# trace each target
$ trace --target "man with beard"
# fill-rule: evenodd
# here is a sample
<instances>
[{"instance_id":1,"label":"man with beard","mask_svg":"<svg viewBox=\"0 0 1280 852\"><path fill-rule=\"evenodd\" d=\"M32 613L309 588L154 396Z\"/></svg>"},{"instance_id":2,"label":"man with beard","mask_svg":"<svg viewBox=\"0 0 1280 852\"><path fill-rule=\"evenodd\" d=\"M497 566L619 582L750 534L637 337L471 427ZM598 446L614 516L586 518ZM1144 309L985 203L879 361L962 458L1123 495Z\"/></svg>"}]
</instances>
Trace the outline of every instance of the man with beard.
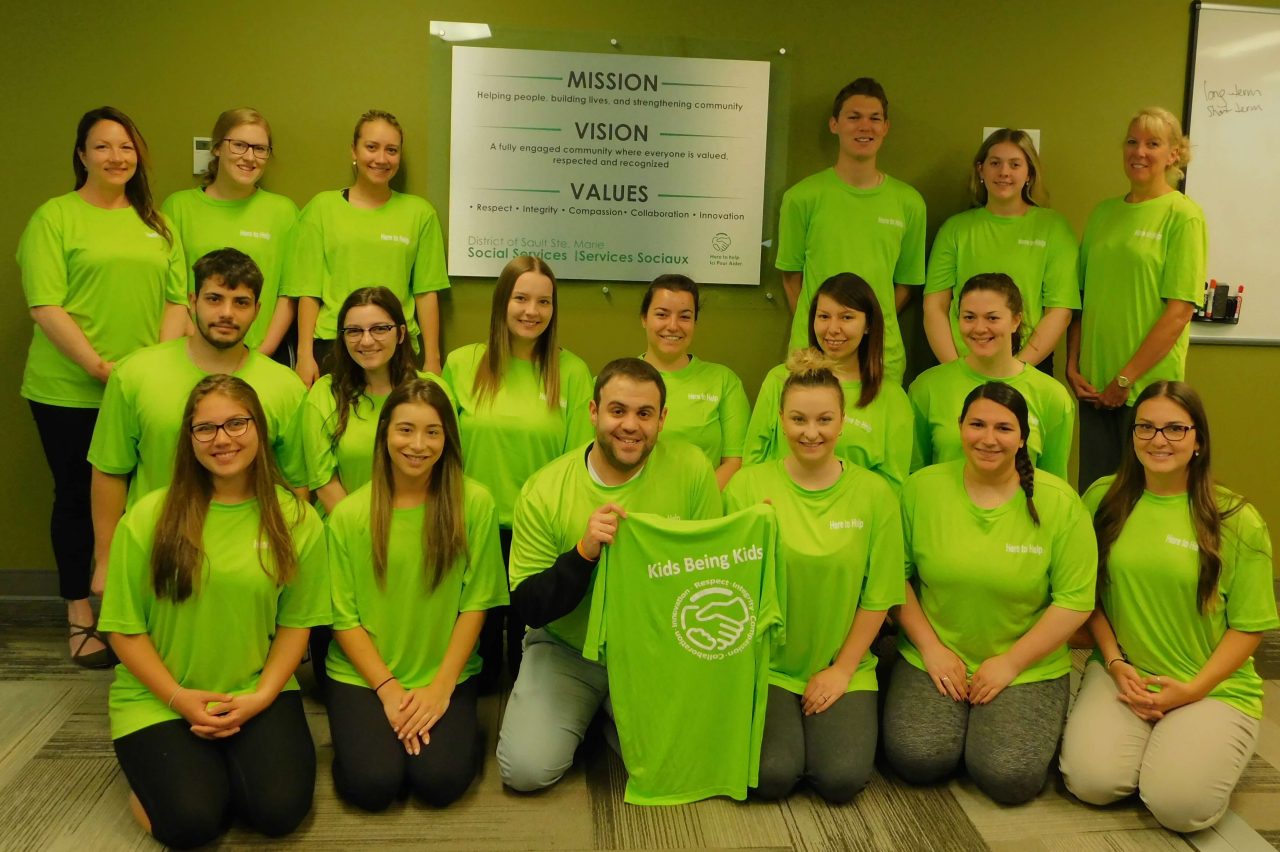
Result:
<instances>
[{"instance_id":1,"label":"man with beard","mask_svg":"<svg viewBox=\"0 0 1280 852\"><path fill-rule=\"evenodd\" d=\"M305 494L305 469L299 441L294 440L293 421L305 394L305 387L292 371L242 343L258 313L263 276L253 259L236 249L226 248L209 252L193 265L194 292L188 297L195 333L136 351L117 365L109 378L88 455L92 470L91 502L95 541L94 592L100 594L105 584L107 560L114 531L125 509L149 492L169 484L178 440L192 440L180 433L184 407L190 391L206 374L231 374L246 381L258 394L269 423L263 425L287 482Z\"/></svg>"},{"instance_id":2,"label":"man with beard","mask_svg":"<svg viewBox=\"0 0 1280 852\"><path fill-rule=\"evenodd\" d=\"M659 371L639 358L623 358L608 363L596 379L590 413L595 432L594 441L551 462L526 481L515 508L510 568L512 609L532 628L526 637L523 661L503 721L496 754L504 783L516 790L530 791L552 786L571 766L576 748L609 690L605 666L581 656L598 559L629 511L652 512L669 518L688 520L719 517L723 511L714 472L704 455L694 446L681 441L657 442L665 416L665 387Z\"/></svg>"}]
</instances>

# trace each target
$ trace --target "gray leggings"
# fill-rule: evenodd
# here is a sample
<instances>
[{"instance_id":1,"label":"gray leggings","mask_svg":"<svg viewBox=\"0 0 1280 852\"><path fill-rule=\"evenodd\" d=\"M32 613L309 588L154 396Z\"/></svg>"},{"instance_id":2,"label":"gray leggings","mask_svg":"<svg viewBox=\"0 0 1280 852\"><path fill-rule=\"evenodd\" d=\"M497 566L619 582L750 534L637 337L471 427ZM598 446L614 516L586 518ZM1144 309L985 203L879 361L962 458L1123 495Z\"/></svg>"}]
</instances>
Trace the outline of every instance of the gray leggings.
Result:
<instances>
[{"instance_id":1,"label":"gray leggings","mask_svg":"<svg viewBox=\"0 0 1280 852\"><path fill-rule=\"evenodd\" d=\"M801 697L778 686L771 685L769 689L757 795L766 799L778 799L787 796L803 776L826 801L837 803L849 802L868 783L873 767L877 737L877 692L861 690L847 693L823 712L809 716L803 716Z\"/></svg>"},{"instance_id":2,"label":"gray leggings","mask_svg":"<svg viewBox=\"0 0 1280 852\"><path fill-rule=\"evenodd\" d=\"M886 756L895 773L913 785L935 782L955 772L963 758L966 769L979 788L998 803L1017 804L1033 799L1045 785L1047 772L1062 734L1069 698L1069 677L1005 687L990 704L973 706L940 694L927 673L899 658L890 677L883 723Z\"/></svg>"}]
</instances>

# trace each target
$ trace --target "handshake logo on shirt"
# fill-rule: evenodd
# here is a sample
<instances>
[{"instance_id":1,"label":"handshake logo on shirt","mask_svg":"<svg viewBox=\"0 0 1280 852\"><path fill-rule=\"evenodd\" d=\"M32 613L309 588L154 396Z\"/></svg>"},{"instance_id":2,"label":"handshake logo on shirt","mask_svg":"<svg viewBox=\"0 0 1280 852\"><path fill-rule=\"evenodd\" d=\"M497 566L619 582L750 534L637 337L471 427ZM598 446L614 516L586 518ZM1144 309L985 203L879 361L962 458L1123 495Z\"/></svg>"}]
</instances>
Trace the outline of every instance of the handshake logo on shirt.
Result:
<instances>
[{"instance_id":1,"label":"handshake logo on shirt","mask_svg":"<svg viewBox=\"0 0 1280 852\"><path fill-rule=\"evenodd\" d=\"M672 621L677 640L685 650L703 659L716 660L738 653L749 645L755 631L754 602L746 589L737 583L720 580L704 580L696 583L680 595L674 607Z\"/></svg>"}]
</instances>

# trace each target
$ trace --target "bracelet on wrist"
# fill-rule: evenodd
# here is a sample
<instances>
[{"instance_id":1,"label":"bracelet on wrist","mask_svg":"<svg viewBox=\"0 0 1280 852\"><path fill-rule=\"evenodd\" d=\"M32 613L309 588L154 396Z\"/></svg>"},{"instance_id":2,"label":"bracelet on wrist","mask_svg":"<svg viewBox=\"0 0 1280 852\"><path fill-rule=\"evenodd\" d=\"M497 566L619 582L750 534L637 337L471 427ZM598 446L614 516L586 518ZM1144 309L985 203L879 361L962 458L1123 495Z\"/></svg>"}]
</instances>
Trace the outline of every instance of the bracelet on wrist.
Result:
<instances>
[{"instance_id":1,"label":"bracelet on wrist","mask_svg":"<svg viewBox=\"0 0 1280 852\"><path fill-rule=\"evenodd\" d=\"M184 687L178 686L172 694L170 698L167 703L167 708L172 709L173 702L176 697L180 692L184 690Z\"/></svg>"},{"instance_id":2,"label":"bracelet on wrist","mask_svg":"<svg viewBox=\"0 0 1280 852\"><path fill-rule=\"evenodd\" d=\"M379 694L381 689L388 683L395 680L395 676L391 675L382 681L379 685L375 687L375 694Z\"/></svg>"},{"instance_id":3,"label":"bracelet on wrist","mask_svg":"<svg viewBox=\"0 0 1280 852\"><path fill-rule=\"evenodd\" d=\"M1116 662L1123 662L1128 663L1127 659L1122 655L1106 661L1105 666L1106 670L1110 671L1112 665Z\"/></svg>"}]
</instances>

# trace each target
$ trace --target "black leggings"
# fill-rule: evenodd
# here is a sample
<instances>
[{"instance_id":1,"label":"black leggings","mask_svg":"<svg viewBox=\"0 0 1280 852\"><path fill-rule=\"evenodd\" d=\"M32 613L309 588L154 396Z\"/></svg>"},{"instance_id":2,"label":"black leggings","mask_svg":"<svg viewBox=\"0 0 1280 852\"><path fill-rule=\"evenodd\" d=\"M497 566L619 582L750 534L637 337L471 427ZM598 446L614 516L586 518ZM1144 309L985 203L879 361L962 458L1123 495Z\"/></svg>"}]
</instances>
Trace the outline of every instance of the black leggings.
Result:
<instances>
[{"instance_id":1,"label":"black leggings","mask_svg":"<svg viewBox=\"0 0 1280 852\"><path fill-rule=\"evenodd\" d=\"M86 458L98 414L98 408L73 408L28 401L54 482L54 496L50 524L52 546L58 571L61 596L67 600L81 600L89 597L94 543L90 506L91 467Z\"/></svg>"},{"instance_id":2,"label":"black leggings","mask_svg":"<svg viewBox=\"0 0 1280 852\"><path fill-rule=\"evenodd\" d=\"M209 843L225 831L233 817L239 817L255 830L274 838L292 833L310 811L315 784L316 754L298 690L283 691L269 707L246 723L240 732L224 740L205 740L189 732L189 723L181 719L155 724L113 741L118 760L151 823L153 836L162 843L176 848L190 848Z\"/></svg>"},{"instance_id":3,"label":"black leggings","mask_svg":"<svg viewBox=\"0 0 1280 852\"><path fill-rule=\"evenodd\" d=\"M493 691L500 685L504 648L503 636L504 628L506 632L505 653L512 681L518 676L522 655L525 627L511 606L498 606L488 610L478 643L477 651L482 660L481 681L488 687L485 691ZM504 565L509 569L512 529L499 527L499 533Z\"/></svg>"},{"instance_id":4,"label":"black leggings","mask_svg":"<svg viewBox=\"0 0 1280 852\"><path fill-rule=\"evenodd\" d=\"M429 743L416 755L409 755L389 724L381 702L370 687L330 681L327 707L334 750L333 772L336 789L345 800L367 811L382 811L407 787L419 798L432 806L443 807L453 802L468 789L478 769L476 690L475 677L457 685L444 716L431 729Z\"/></svg>"}]
</instances>

